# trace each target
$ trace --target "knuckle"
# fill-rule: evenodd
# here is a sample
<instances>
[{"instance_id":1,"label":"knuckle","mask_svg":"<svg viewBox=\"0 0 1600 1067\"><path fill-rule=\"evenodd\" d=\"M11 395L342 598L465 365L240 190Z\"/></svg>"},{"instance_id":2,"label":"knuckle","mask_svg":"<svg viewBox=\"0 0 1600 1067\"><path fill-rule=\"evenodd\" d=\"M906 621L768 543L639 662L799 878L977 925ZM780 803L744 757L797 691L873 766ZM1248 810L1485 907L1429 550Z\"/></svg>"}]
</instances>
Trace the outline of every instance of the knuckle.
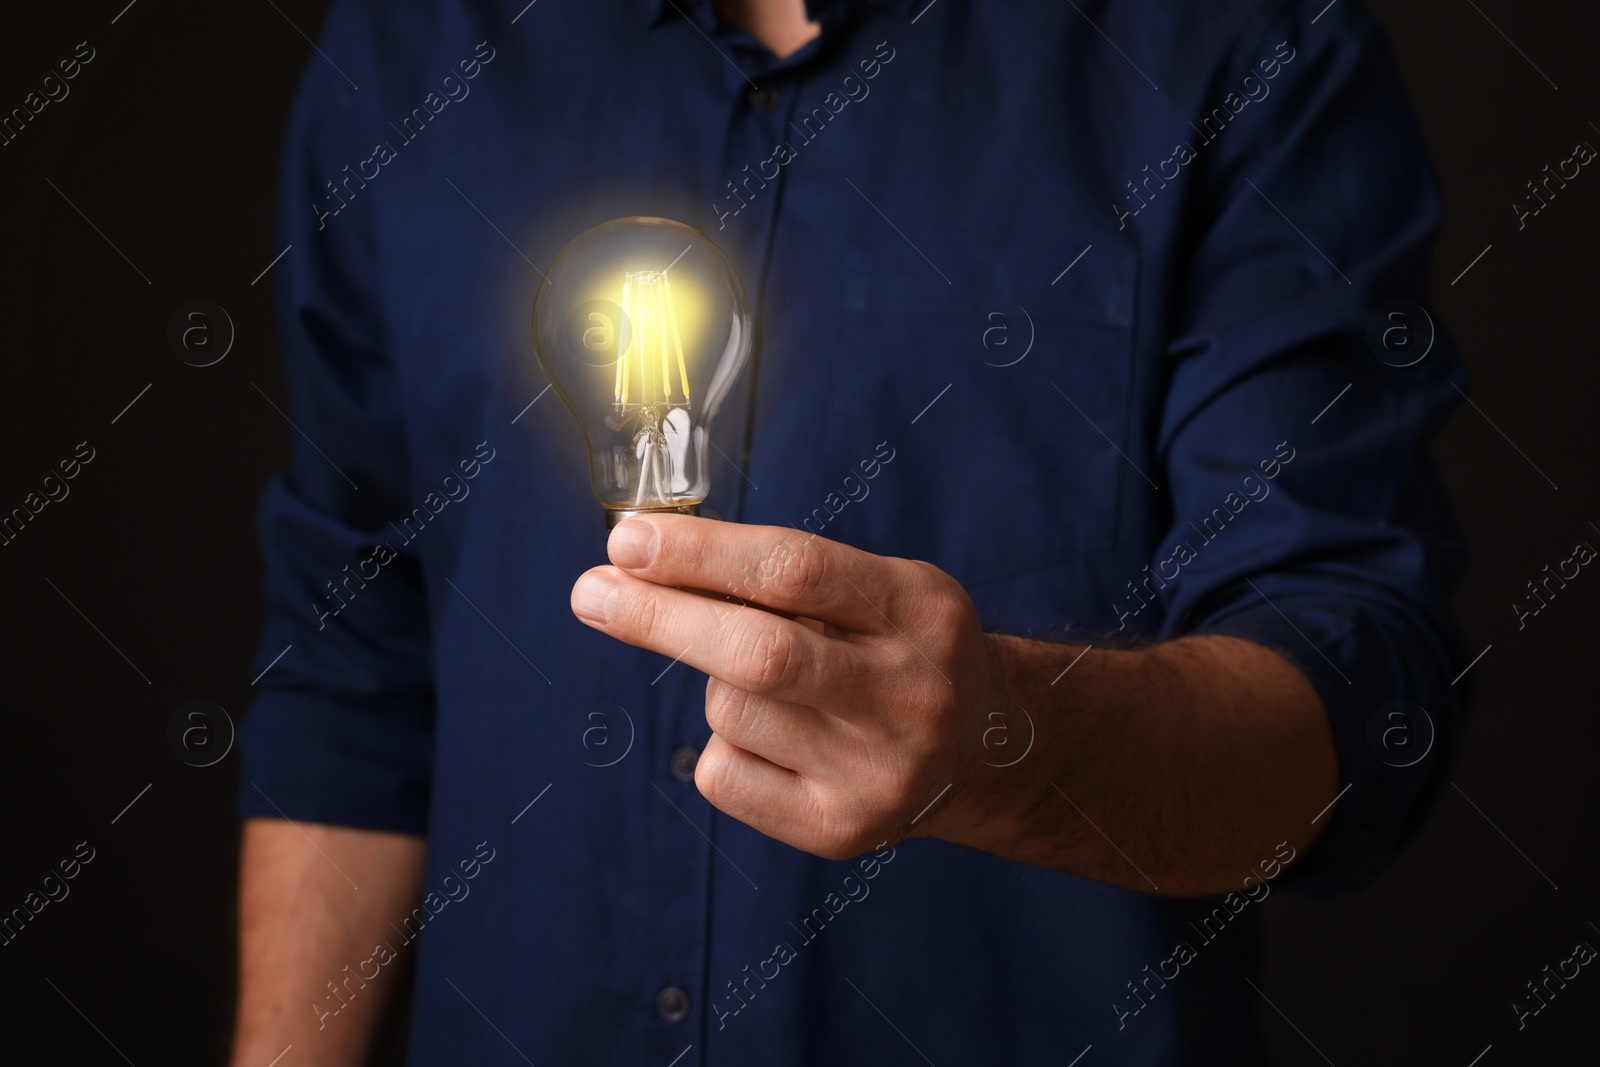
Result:
<instances>
[{"instance_id":1,"label":"knuckle","mask_svg":"<svg viewBox=\"0 0 1600 1067\"><path fill-rule=\"evenodd\" d=\"M824 586L828 576L827 555L813 538L791 536L778 546L771 588L777 596L789 602L810 602Z\"/></svg>"},{"instance_id":2,"label":"knuckle","mask_svg":"<svg viewBox=\"0 0 1600 1067\"><path fill-rule=\"evenodd\" d=\"M784 533L776 543L747 569L753 580L752 589L757 592L770 590L787 561L802 543L802 539L795 535Z\"/></svg>"},{"instance_id":3,"label":"knuckle","mask_svg":"<svg viewBox=\"0 0 1600 1067\"><path fill-rule=\"evenodd\" d=\"M956 606L961 604L966 598L965 591L955 579L939 568L930 563L918 561L916 578L924 596L941 604Z\"/></svg>"},{"instance_id":4,"label":"knuckle","mask_svg":"<svg viewBox=\"0 0 1600 1067\"><path fill-rule=\"evenodd\" d=\"M934 600L928 614L933 634L941 651L948 654L959 648L967 637L975 617L968 605L953 597L943 596Z\"/></svg>"},{"instance_id":5,"label":"knuckle","mask_svg":"<svg viewBox=\"0 0 1600 1067\"><path fill-rule=\"evenodd\" d=\"M743 628L738 640L733 659L733 669L739 688L756 693L767 693L783 688L792 682L800 671L802 655L799 644L790 628L757 618Z\"/></svg>"},{"instance_id":6,"label":"knuckle","mask_svg":"<svg viewBox=\"0 0 1600 1067\"><path fill-rule=\"evenodd\" d=\"M977 622L977 612L970 597L962 586L948 574L933 565L919 561L912 561L915 568L907 584L916 590L914 616L920 627L936 639L958 643Z\"/></svg>"},{"instance_id":7,"label":"knuckle","mask_svg":"<svg viewBox=\"0 0 1600 1067\"><path fill-rule=\"evenodd\" d=\"M702 753L695 767L694 780L697 789L707 801L720 808L729 802L733 794L733 781L735 765L729 753L720 746L708 745Z\"/></svg>"},{"instance_id":8,"label":"knuckle","mask_svg":"<svg viewBox=\"0 0 1600 1067\"><path fill-rule=\"evenodd\" d=\"M736 739L747 732L751 715L754 710L752 695L736 686L713 680L708 691L706 706L706 720L712 731L731 740Z\"/></svg>"}]
</instances>

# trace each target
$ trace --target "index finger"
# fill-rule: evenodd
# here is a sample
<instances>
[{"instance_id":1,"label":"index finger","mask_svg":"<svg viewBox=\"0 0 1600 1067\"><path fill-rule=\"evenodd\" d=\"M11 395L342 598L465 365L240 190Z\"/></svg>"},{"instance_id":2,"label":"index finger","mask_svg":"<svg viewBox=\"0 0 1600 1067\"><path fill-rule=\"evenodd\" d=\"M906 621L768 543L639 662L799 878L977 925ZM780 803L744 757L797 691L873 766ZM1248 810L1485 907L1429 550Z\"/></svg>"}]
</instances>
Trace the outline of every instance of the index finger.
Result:
<instances>
[{"instance_id":1,"label":"index finger","mask_svg":"<svg viewBox=\"0 0 1600 1067\"><path fill-rule=\"evenodd\" d=\"M678 515L641 515L623 520L611 533L607 547L611 561L626 572L653 583L729 595L779 611L806 616L862 633L888 632L897 587L910 576L896 571L909 563L875 555L792 528L746 525Z\"/></svg>"}]
</instances>

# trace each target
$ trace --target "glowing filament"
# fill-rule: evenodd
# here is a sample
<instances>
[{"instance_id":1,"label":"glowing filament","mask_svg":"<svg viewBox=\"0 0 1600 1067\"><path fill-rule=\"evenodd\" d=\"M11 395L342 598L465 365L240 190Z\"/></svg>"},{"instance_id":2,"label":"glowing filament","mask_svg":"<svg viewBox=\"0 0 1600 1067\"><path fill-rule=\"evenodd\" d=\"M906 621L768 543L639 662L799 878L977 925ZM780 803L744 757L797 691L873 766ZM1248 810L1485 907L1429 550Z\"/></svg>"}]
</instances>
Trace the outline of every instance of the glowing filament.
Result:
<instances>
[{"instance_id":1,"label":"glowing filament","mask_svg":"<svg viewBox=\"0 0 1600 1067\"><path fill-rule=\"evenodd\" d=\"M621 304L623 319L623 352L617 363L614 380L614 399L619 407L634 406L656 408L689 403L689 385L676 306L672 298L670 282L665 272L650 271L624 273ZM673 379L674 355L677 374L676 384Z\"/></svg>"}]
</instances>

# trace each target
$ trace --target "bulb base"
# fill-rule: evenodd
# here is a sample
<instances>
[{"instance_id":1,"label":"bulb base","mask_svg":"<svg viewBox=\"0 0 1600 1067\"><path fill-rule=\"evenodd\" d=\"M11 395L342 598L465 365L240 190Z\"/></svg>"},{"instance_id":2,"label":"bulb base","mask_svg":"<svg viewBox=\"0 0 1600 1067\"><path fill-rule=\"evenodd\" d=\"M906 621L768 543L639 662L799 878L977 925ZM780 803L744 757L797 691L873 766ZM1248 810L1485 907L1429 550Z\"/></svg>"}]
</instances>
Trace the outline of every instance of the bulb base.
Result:
<instances>
[{"instance_id":1,"label":"bulb base","mask_svg":"<svg viewBox=\"0 0 1600 1067\"><path fill-rule=\"evenodd\" d=\"M651 514L680 514L692 516L699 516L699 504L688 504L683 506L649 507L605 507L606 527L608 531L624 520L633 516Z\"/></svg>"}]
</instances>

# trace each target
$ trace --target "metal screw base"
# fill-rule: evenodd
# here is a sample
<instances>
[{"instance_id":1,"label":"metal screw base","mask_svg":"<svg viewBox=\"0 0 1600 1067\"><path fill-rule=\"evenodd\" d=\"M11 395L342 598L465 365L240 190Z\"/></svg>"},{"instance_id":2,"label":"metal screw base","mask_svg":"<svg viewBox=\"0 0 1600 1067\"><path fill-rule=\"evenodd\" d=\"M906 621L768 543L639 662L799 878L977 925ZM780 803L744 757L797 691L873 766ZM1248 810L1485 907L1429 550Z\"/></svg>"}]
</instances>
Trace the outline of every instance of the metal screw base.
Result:
<instances>
[{"instance_id":1,"label":"metal screw base","mask_svg":"<svg viewBox=\"0 0 1600 1067\"><path fill-rule=\"evenodd\" d=\"M672 507L605 507L606 527L608 531L627 518L639 515L654 514L680 514L692 516L699 516L699 503Z\"/></svg>"}]
</instances>

